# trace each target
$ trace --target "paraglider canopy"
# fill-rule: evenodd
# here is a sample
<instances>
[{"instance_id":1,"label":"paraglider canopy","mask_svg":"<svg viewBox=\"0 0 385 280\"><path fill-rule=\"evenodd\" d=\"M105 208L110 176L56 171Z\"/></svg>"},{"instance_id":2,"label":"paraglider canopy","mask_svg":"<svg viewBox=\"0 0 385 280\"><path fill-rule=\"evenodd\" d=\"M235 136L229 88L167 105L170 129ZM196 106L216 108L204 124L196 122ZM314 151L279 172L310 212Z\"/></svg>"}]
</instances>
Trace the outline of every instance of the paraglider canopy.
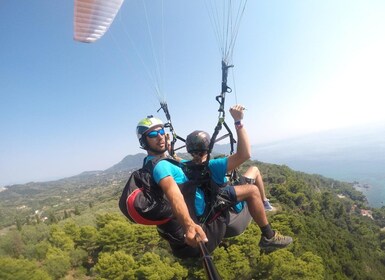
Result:
<instances>
[{"instance_id":1,"label":"paraglider canopy","mask_svg":"<svg viewBox=\"0 0 385 280\"><path fill-rule=\"evenodd\" d=\"M87 43L91 43L101 38L108 29L113 21L121 6L124 0L75 0L74 5L74 40Z\"/></svg>"}]
</instances>

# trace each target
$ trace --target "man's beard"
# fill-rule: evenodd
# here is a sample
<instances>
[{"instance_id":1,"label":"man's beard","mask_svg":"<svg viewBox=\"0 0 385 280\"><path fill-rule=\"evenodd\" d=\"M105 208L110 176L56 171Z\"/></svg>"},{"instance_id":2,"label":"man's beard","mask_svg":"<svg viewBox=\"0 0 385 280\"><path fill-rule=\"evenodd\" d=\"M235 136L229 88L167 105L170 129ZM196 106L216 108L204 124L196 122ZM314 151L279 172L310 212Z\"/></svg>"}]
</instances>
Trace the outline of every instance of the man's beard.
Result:
<instances>
[{"instance_id":1,"label":"man's beard","mask_svg":"<svg viewBox=\"0 0 385 280\"><path fill-rule=\"evenodd\" d=\"M165 153L168 149L167 143L163 149L158 149L152 148L148 145L147 151L148 150L158 155L161 155Z\"/></svg>"}]
</instances>

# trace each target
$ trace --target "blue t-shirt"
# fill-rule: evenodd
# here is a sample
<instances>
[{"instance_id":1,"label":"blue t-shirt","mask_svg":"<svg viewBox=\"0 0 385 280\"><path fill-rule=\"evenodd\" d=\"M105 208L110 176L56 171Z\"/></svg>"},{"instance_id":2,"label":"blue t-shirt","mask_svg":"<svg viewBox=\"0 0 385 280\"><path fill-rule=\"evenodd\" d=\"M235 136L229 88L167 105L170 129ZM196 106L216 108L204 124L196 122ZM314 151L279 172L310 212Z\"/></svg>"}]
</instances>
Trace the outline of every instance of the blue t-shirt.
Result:
<instances>
[{"instance_id":1,"label":"blue t-shirt","mask_svg":"<svg viewBox=\"0 0 385 280\"><path fill-rule=\"evenodd\" d=\"M153 177L154 181L158 184L164 178L168 176L169 176L173 177L176 183L179 184L185 183L188 179L184 173L181 167L178 166L166 160L160 160L155 166L153 170ZM151 160L156 157L154 156L147 156L145 162L146 163L150 160Z\"/></svg>"},{"instance_id":2,"label":"blue t-shirt","mask_svg":"<svg viewBox=\"0 0 385 280\"><path fill-rule=\"evenodd\" d=\"M210 160L209 163L209 169L211 173L211 176L214 181L215 182L219 184L223 184L227 182L228 181L226 176L227 172L228 157L224 157L223 158L219 158ZM232 207L235 212L239 213L243 209L245 201L240 201L242 202L239 202L233 206Z\"/></svg>"},{"instance_id":3,"label":"blue t-shirt","mask_svg":"<svg viewBox=\"0 0 385 280\"><path fill-rule=\"evenodd\" d=\"M210 171L211 177L215 183L219 184L223 184L227 182L227 178L226 176L227 170L228 158L226 157L221 157L223 158L211 159L209 162L208 166Z\"/></svg>"}]
</instances>

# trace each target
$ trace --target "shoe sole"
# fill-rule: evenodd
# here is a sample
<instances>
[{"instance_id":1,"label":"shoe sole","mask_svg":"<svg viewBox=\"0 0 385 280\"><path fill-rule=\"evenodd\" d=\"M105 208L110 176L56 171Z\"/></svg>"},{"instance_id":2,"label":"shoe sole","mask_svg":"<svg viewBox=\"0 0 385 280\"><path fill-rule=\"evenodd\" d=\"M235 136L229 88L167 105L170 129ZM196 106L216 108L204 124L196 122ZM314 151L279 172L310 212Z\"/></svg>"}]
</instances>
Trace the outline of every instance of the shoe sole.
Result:
<instances>
[{"instance_id":1,"label":"shoe sole","mask_svg":"<svg viewBox=\"0 0 385 280\"><path fill-rule=\"evenodd\" d=\"M292 242L284 246L280 247L276 246L278 247L272 247L274 246L268 247L260 247L260 251L265 253L267 254L273 252L277 250L286 248L292 244Z\"/></svg>"}]
</instances>

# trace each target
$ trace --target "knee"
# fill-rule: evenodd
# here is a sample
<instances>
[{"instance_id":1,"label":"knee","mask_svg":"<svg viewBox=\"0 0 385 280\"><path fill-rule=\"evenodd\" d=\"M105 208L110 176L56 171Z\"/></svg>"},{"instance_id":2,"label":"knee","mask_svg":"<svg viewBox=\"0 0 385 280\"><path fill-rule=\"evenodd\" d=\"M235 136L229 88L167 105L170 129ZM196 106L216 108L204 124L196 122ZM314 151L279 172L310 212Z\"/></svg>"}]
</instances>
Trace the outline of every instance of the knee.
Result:
<instances>
[{"instance_id":1,"label":"knee","mask_svg":"<svg viewBox=\"0 0 385 280\"><path fill-rule=\"evenodd\" d=\"M251 166L251 168L250 166L244 175L246 177L255 179L260 176L260 172L258 168L259 167L253 166Z\"/></svg>"},{"instance_id":2,"label":"knee","mask_svg":"<svg viewBox=\"0 0 385 280\"><path fill-rule=\"evenodd\" d=\"M252 166L253 173L257 175L256 176L257 178L260 174L260 172L258 168L259 167L253 166Z\"/></svg>"},{"instance_id":3,"label":"knee","mask_svg":"<svg viewBox=\"0 0 385 280\"><path fill-rule=\"evenodd\" d=\"M255 187L254 187L250 189L250 196L256 199L261 199L261 195L259 189Z\"/></svg>"}]
</instances>

